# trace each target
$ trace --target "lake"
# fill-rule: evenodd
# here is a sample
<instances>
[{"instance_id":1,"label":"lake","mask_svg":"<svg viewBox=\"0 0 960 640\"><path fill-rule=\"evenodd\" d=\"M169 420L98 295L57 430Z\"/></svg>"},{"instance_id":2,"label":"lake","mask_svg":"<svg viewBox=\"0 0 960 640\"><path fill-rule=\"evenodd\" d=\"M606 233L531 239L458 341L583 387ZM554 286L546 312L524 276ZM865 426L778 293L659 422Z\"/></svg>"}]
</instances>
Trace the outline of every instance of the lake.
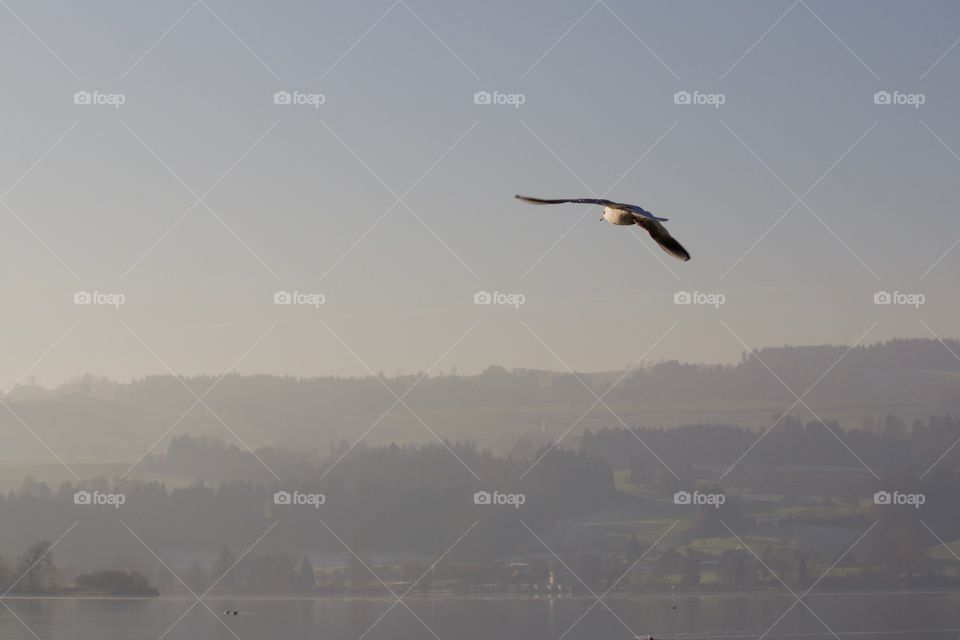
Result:
<instances>
[{"instance_id":1,"label":"lake","mask_svg":"<svg viewBox=\"0 0 960 640\"><path fill-rule=\"evenodd\" d=\"M796 600L788 593L741 595L679 595L611 596L605 599L613 613L599 603L587 613L594 600L588 597L535 598L409 597L385 614L393 599L323 597L318 599L210 598L204 600L213 613L191 599L172 597L144 600L80 598L5 598L9 610L0 607L0 639L50 640L300 640L326 638L348 640L481 640L583 640L624 639L652 634L657 638L759 638ZM811 594L806 600L813 613L798 603L766 637L771 638L929 638L934 640L960 637L960 594L939 592ZM224 616L225 609L238 609L239 615Z\"/></svg>"}]
</instances>

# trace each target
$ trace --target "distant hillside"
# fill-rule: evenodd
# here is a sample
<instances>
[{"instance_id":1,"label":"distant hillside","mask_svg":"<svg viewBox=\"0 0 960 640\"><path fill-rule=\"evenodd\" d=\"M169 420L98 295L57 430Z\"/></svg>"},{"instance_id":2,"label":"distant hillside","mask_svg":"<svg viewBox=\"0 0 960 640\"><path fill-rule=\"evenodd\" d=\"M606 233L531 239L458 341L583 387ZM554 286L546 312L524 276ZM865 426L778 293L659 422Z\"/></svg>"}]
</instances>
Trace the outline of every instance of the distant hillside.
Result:
<instances>
[{"instance_id":1,"label":"distant hillside","mask_svg":"<svg viewBox=\"0 0 960 640\"><path fill-rule=\"evenodd\" d=\"M365 438L368 443L428 441L432 432L449 440L468 440L503 451L551 442L576 422L567 442L575 445L583 429L628 426L669 427L685 424L730 424L762 429L796 401L778 378L800 396L816 383L803 400L825 420L835 420L846 428L893 414L906 421L960 412L960 343L911 338L852 348L834 345L766 348L743 356L736 365L685 364L673 361L647 365L629 373L613 389L609 388L624 372L570 373L520 369L509 371L494 365L478 376L426 376L403 400L417 416L412 415L385 387L402 395L418 377L310 378L228 374L203 399L217 417L200 404L183 414L196 401L185 385L201 396L218 379L214 376L187 377L153 376L123 384L88 376L47 392L31 388L4 398L14 413L0 412L6 459L50 461L50 453L30 434L31 430L67 459L130 461L167 432L157 447L165 447L167 438L184 433L207 434L232 439L220 419L251 446L278 445L327 449L333 442L353 441L376 422ZM589 386L617 416L599 403L584 416L596 399L580 382ZM801 404L791 412L804 419L810 418Z\"/></svg>"}]
</instances>

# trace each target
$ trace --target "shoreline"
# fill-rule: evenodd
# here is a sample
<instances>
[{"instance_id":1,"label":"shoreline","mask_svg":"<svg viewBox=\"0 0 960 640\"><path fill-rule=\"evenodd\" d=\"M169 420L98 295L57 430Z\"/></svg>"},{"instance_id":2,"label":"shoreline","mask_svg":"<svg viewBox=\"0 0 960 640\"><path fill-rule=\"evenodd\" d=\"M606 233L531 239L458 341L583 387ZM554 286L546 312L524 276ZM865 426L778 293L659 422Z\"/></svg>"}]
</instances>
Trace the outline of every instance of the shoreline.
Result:
<instances>
[{"instance_id":1,"label":"shoreline","mask_svg":"<svg viewBox=\"0 0 960 640\"><path fill-rule=\"evenodd\" d=\"M794 597L788 590L775 590L696 592L657 592L609 593L603 600L671 599L676 600L711 599L727 599L747 597ZM519 601L540 600L596 600L590 593L578 594L522 593L503 594L489 593L458 593L437 591L432 593L408 594L403 600L515 600ZM203 601L299 601L310 602L322 600L363 600L374 601L381 600L394 601L390 594L377 595L371 594L316 594L312 595L298 594L285 595L265 594L216 594L204 597ZM80 600L103 601L192 601L196 599L188 594L161 594L157 596L113 596L54 594L39 595L22 594L5 596L5 600ZM886 589L812 592L806 597L881 596L917 596L960 595L960 589L946 589Z\"/></svg>"}]
</instances>

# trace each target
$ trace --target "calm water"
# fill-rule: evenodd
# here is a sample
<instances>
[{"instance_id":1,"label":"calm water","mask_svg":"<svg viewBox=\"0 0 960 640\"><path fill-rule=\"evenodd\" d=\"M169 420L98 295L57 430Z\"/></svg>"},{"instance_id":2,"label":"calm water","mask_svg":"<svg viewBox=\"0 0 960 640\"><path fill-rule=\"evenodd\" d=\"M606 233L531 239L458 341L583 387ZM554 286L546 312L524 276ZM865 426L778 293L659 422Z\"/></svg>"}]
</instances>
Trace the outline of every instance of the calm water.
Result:
<instances>
[{"instance_id":1,"label":"calm water","mask_svg":"<svg viewBox=\"0 0 960 640\"><path fill-rule=\"evenodd\" d=\"M0 607L0 639L35 640L17 616L42 640L174 640L299 640L304 639L437 640L485 640L576 640L631 639L631 633L601 604L583 616L593 600L585 598L536 599L410 598L406 601L414 613L399 604L378 622L392 600L323 598L319 600L227 599L211 598L206 601L216 616L199 604L185 614L192 600L173 598L140 601L80 599L5 599L12 612ZM798 604L766 638L835 638L827 626L843 639L901 638L957 639L960 635L960 594L856 594L807 596L815 615ZM758 638L794 601L790 595L774 595L682 597L652 596L607 599L609 606L636 635L652 634L658 638ZM240 609L240 615L223 617L226 608Z\"/></svg>"}]
</instances>

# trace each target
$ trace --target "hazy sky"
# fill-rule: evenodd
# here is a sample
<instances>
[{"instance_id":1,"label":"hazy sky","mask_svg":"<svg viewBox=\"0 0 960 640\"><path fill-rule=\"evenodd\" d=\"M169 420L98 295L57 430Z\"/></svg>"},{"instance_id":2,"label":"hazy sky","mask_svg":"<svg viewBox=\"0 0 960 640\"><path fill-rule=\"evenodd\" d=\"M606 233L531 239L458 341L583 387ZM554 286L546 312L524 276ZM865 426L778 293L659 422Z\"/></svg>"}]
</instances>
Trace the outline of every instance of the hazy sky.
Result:
<instances>
[{"instance_id":1,"label":"hazy sky","mask_svg":"<svg viewBox=\"0 0 960 640\"><path fill-rule=\"evenodd\" d=\"M121 379L152 373L241 371L314 375L433 370L473 372L490 365L595 370L622 368L638 360L732 361L749 346L850 342L902 336L956 336L958 249L960 177L960 89L960 7L954 2L642 2L571 0L463 2L400 1L251 3L213 0L153 3L8 0L0 9L3 97L0 106L0 226L4 304L0 379L8 384L28 372L49 385L88 371ZM514 193L551 197L599 195L639 204L670 220L668 227L694 256L686 265L665 256L645 235L599 223L599 208L532 207L513 200ZM674 305L675 291L723 292L722 307ZM323 306L274 305L274 293L285 290L324 295ZM522 307L473 304L478 290L524 294ZM925 294L923 306L873 304L880 290ZM78 290L124 295L122 307L74 304ZM512 95L511 104L474 104L479 91ZM300 92L302 100L324 104L274 104L275 91ZM721 104L674 104L678 90ZM85 91L106 104L74 104L74 93ZM905 104L874 104L878 90Z\"/></svg>"}]
</instances>

